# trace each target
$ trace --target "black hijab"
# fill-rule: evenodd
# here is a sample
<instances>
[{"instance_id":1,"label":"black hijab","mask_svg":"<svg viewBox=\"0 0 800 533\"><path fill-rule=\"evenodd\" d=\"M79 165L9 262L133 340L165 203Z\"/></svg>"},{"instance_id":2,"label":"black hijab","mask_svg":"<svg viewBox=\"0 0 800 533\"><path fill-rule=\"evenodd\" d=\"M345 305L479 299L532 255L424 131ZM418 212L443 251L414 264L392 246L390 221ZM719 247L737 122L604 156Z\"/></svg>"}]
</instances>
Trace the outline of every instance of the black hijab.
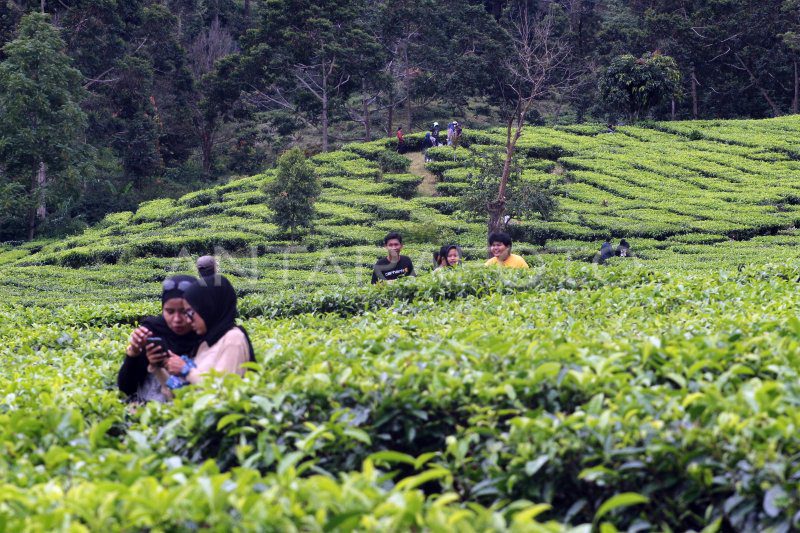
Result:
<instances>
[{"instance_id":1,"label":"black hijab","mask_svg":"<svg viewBox=\"0 0 800 533\"><path fill-rule=\"evenodd\" d=\"M235 327L239 328L245 335L248 345L250 361L255 361L252 345L245 329L235 324L235 320L237 316L237 298L235 290L229 281L223 276L217 274L201 278L201 280L186 291L184 297L195 312L201 316L206 325L206 332L203 339L210 347L220 340L226 333Z\"/></svg>"},{"instance_id":2,"label":"black hijab","mask_svg":"<svg viewBox=\"0 0 800 533\"><path fill-rule=\"evenodd\" d=\"M193 330L183 335L178 335L170 329L162 314L156 316L146 317L139 323L151 331L153 336L161 337L164 341L165 347L178 355L187 355L192 356L201 339ZM118 374L118 387L129 396L135 394L148 375L147 369L148 361L144 354L144 348L138 357L126 357ZM186 285L197 284L197 279L192 276L184 275L177 275L166 279L162 286L162 293L161 297L162 305L168 300L174 298L183 298ZM165 289L164 285L169 285L171 289Z\"/></svg>"}]
</instances>

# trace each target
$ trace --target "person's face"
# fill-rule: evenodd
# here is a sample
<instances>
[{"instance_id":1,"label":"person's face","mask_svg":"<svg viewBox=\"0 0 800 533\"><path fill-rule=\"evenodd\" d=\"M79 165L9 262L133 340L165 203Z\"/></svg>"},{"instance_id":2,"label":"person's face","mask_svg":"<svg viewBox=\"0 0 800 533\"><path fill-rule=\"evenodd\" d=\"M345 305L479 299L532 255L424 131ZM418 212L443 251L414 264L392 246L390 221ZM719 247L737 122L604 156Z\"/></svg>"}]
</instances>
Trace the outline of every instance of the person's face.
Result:
<instances>
[{"instance_id":1,"label":"person's face","mask_svg":"<svg viewBox=\"0 0 800 533\"><path fill-rule=\"evenodd\" d=\"M510 247L501 242L495 241L490 244L490 251L494 257L504 260L507 258L510 250Z\"/></svg>"},{"instance_id":2,"label":"person's face","mask_svg":"<svg viewBox=\"0 0 800 533\"><path fill-rule=\"evenodd\" d=\"M199 335L204 335L207 331L207 327L205 322L201 315L191 308L187 301L186 306L186 315L190 322L192 329Z\"/></svg>"},{"instance_id":3,"label":"person's face","mask_svg":"<svg viewBox=\"0 0 800 533\"><path fill-rule=\"evenodd\" d=\"M447 263L451 266L455 266L459 264L460 258L457 249L453 248L448 251L447 256Z\"/></svg>"},{"instance_id":4,"label":"person's face","mask_svg":"<svg viewBox=\"0 0 800 533\"><path fill-rule=\"evenodd\" d=\"M403 247L402 243L397 239L391 239L386 242L385 246L387 250L389 257L396 258L398 257Z\"/></svg>"},{"instance_id":5,"label":"person's face","mask_svg":"<svg viewBox=\"0 0 800 533\"><path fill-rule=\"evenodd\" d=\"M172 298L163 303L162 310L162 315L171 331L178 335L184 335L188 333L192 330L192 326L186 314L187 305L183 298Z\"/></svg>"}]
</instances>

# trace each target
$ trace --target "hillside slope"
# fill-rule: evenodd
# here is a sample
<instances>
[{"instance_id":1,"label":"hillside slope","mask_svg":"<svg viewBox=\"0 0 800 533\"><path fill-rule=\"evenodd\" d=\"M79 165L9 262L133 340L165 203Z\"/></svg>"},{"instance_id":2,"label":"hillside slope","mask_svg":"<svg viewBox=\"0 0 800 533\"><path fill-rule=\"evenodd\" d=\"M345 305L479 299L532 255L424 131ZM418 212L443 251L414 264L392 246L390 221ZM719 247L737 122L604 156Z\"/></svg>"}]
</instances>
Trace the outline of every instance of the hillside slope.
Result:
<instances>
[{"instance_id":1,"label":"hillside slope","mask_svg":"<svg viewBox=\"0 0 800 533\"><path fill-rule=\"evenodd\" d=\"M160 278L165 270L192 271L192 257L216 251L223 259L223 269L237 277L244 290L295 289L368 281L369 267L380 253L377 245L386 231L399 230L407 236L408 250L420 265L428 265L431 252L445 242L459 242L472 260L483 258L484 222L458 212L458 193L464 188L473 158L501 150L504 136L502 131L466 131L464 147L431 149L428 169L438 175L438 196L416 196L421 177L407 173L409 160L393 152L393 140L349 145L344 150L312 158L325 187L318 208L320 218L313 232L298 243L290 243L270 221L262 186L272 178L272 170L178 198L143 203L136 212L115 213L83 234L60 241L41 241L0 249L0 285L8 295L23 301L61 302L83 292L113 302L123 278L131 297L148 295L135 280L147 282ZM560 208L552 221L524 220L512 226L518 250L527 253L557 253L587 261L605 237L628 238L638 259L658 267L684 270L734 267L752 262L793 260L800 235L795 231L800 212L800 119L789 117L772 120L656 123L649 127L619 127L614 134L594 125L527 129L518 146L524 179L556 181L561 191Z\"/></svg>"}]
</instances>

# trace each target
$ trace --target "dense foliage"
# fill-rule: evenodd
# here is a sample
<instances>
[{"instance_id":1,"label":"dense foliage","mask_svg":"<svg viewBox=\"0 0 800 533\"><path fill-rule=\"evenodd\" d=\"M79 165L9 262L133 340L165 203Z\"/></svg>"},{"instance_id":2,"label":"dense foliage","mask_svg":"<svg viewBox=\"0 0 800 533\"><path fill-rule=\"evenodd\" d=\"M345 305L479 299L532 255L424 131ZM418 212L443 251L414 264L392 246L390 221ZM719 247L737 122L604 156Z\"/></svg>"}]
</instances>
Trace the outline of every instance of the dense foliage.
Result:
<instances>
[{"instance_id":1,"label":"dense foliage","mask_svg":"<svg viewBox=\"0 0 800 533\"><path fill-rule=\"evenodd\" d=\"M80 72L73 67L69 58L63 53L64 43L45 15L31 13L22 20L17 39L3 47L5 58L0 65L0 162L0 177L4 178L0 184L5 206L0 215L0 241L26 234L28 240L33 238L37 224L45 219L48 198L57 202L64 202L74 194L74 183L83 143L81 139L86 123L86 114L78 107L83 94ZM57 206L53 211L58 212L61 206Z\"/></svg>"},{"instance_id":2,"label":"dense foliage","mask_svg":"<svg viewBox=\"0 0 800 533\"><path fill-rule=\"evenodd\" d=\"M465 130L461 146L429 149L438 196L420 196L419 181L390 140L356 144L297 163L312 170L321 182L315 229L292 243L273 222L265 189L277 179L275 170L109 215L79 236L0 247L0 375L0 529L14 531L180 529L523 531L703 530L786 531L798 527L798 373L797 208L800 186L797 119L753 121L665 122L607 130L594 125L528 129L518 143L519 182L556 187L559 207L548 220L532 214L512 222L516 250L533 266L529 271L506 272L479 267L485 255L485 219L469 214L460 198L473 172L504 148L504 130ZM123 403L114 381L129 332L142 316L158 312L159 281L169 272L192 272L195 256L213 251L240 294L240 315L259 357L243 380L232 375L179 391L175 403L134 408ZM400 229L421 276L373 288L367 281L383 234ZM463 244L466 267L433 274L425 263L442 241ZM606 236L628 238L636 257L595 265L587 260ZM412 147L422 138L408 135Z\"/></svg>"},{"instance_id":3,"label":"dense foliage","mask_svg":"<svg viewBox=\"0 0 800 533\"><path fill-rule=\"evenodd\" d=\"M680 98L680 72L673 58L659 54L647 54L640 58L627 54L614 59L601 77L599 86L600 96L611 108L620 111L629 122L636 122L653 108L660 105Z\"/></svg>"},{"instance_id":4,"label":"dense foliage","mask_svg":"<svg viewBox=\"0 0 800 533\"><path fill-rule=\"evenodd\" d=\"M0 2L0 58L7 76L24 77L24 67L15 56L26 42L23 20L42 9L50 22L49 31L65 45L50 49L45 61L62 61L62 81L72 77L71 98L87 121L76 120L63 143L54 137L40 145L45 155L71 156L63 171L54 162L44 204L36 201L41 219L33 229L40 234L70 233L101 220L106 213L131 209L146 199L179 196L224 176L256 173L291 144L315 152L353 140L370 140L392 132L402 123L407 132L427 128L434 119L444 123L453 117L472 125L498 123L497 103L504 100L513 26L521 1L515 0L339 0L330 2L225 0L26 2L4 0ZM535 10L552 13L552 40L565 46L575 83L546 93L530 113L532 119L559 122L605 121L618 108L600 99L600 79L620 57L671 57L679 74L681 100L648 99L648 106L625 106L631 118L712 118L776 116L798 111L798 11L796 2L783 0L711 2L557 0L525 2ZM1 240L28 238L30 231L30 184L18 185L14 154L4 153L0 160L3 196L0 205ZM11 102L17 93L5 87L0 97ZM55 128L62 123L57 116L45 118Z\"/></svg>"},{"instance_id":5,"label":"dense foliage","mask_svg":"<svg viewBox=\"0 0 800 533\"><path fill-rule=\"evenodd\" d=\"M323 292L299 315L275 321L249 310L247 322L261 360L244 379L228 378L180 393L175 404L131 410L119 402L113 381L128 326L68 324L27 315L21 310L4 310L1 404L0 519L7 529L54 529L70 524L95 529L214 527L334 530L404 528L479 530L538 530L534 519L618 527L696 529L715 524L742 530L789 527L800 504L795 498L797 369L792 355L797 349L797 268L750 268L736 274L669 275L623 263L601 270L586 264L549 261L529 272L463 271L382 288L373 295L385 304L343 316L324 313L329 302L346 310L349 296ZM116 304L102 311L109 317L125 309Z\"/></svg>"}]
</instances>

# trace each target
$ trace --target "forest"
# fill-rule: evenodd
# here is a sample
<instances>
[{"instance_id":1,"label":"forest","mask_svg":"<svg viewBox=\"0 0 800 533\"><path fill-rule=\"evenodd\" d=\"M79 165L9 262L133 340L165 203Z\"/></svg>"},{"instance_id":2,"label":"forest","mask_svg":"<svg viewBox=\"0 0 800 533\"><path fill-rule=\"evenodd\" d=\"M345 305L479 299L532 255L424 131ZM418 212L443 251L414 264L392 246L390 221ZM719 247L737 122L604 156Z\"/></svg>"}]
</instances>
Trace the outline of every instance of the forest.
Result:
<instances>
[{"instance_id":1,"label":"forest","mask_svg":"<svg viewBox=\"0 0 800 533\"><path fill-rule=\"evenodd\" d=\"M112 212L132 209L143 200L175 196L269 167L283 150L297 145L309 155L337 148L347 142L391 137L399 126L412 133L456 118L471 128L505 123L516 96L508 74L528 65L519 61L514 34L522 10L537 18L557 61L539 62L539 84L524 118L530 124L625 123L650 119L762 118L797 113L800 10L797 0L653 1L588 0L521 1L499 0L266 0L133 0L21 1L0 1L0 242L77 233Z\"/></svg>"}]
</instances>

